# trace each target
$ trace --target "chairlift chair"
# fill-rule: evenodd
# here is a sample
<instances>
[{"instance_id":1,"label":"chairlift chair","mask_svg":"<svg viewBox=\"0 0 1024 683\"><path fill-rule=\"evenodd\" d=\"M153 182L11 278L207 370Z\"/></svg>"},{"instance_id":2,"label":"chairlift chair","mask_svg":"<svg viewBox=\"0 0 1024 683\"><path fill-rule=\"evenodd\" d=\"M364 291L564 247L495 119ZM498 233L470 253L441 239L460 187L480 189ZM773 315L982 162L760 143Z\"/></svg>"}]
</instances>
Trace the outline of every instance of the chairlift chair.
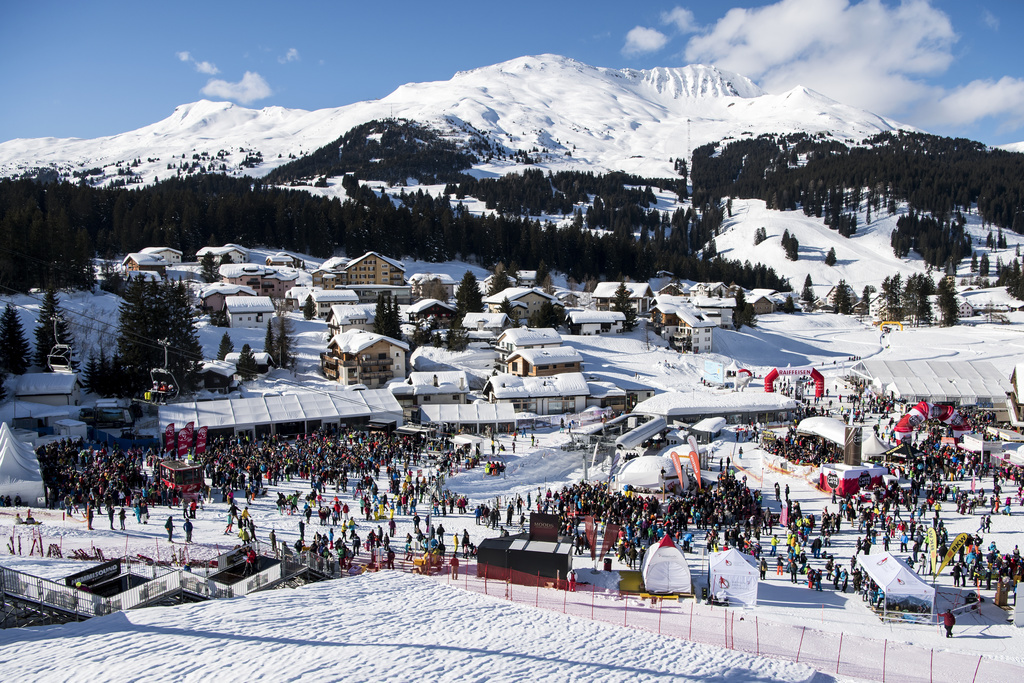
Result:
<instances>
[{"instance_id":1,"label":"chairlift chair","mask_svg":"<svg viewBox=\"0 0 1024 683\"><path fill-rule=\"evenodd\" d=\"M158 402L165 402L173 400L178 396L179 390L179 386L173 374L167 368L152 368L150 374L152 385L151 392L154 399Z\"/></svg>"},{"instance_id":2,"label":"chairlift chair","mask_svg":"<svg viewBox=\"0 0 1024 683\"><path fill-rule=\"evenodd\" d=\"M57 343L53 346L47 357L47 366L51 372L60 373L69 373L73 372L72 361L72 350L69 345Z\"/></svg>"},{"instance_id":3,"label":"chairlift chair","mask_svg":"<svg viewBox=\"0 0 1024 683\"><path fill-rule=\"evenodd\" d=\"M51 372L60 373L69 373L73 372L72 358L73 354L71 345L60 343L58 327L58 319L54 317L53 322L55 344L51 349L47 357L47 366Z\"/></svg>"}]
</instances>

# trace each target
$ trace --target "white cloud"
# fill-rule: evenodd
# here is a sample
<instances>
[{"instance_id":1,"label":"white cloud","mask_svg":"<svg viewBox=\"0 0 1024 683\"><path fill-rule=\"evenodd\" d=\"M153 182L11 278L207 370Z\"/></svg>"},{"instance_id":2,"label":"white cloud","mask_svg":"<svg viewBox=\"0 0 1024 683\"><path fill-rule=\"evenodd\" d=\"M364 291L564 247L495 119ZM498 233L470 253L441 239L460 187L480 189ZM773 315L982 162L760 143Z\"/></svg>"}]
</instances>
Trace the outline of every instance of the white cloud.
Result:
<instances>
[{"instance_id":1,"label":"white cloud","mask_svg":"<svg viewBox=\"0 0 1024 683\"><path fill-rule=\"evenodd\" d=\"M672 10L662 13L661 18L662 23L674 25L681 34L686 34L695 32L699 28L695 21L695 18L692 11L683 7L675 6Z\"/></svg>"},{"instance_id":2,"label":"white cloud","mask_svg":"<svg viewBox=\"0 0 1024 683\"><path fill-rule=\"evenodd\" d=\"M770 92L783 92L801 84L845 103L923 127L965 126L987 118L996 119L1002 131L1024 128L1024 79L1005 77L998 80L977 80L955 87L941 86L936 79L947 73L954 60L953 48L958 38L949 16L932 5L932 0L905 0L895 5L876 0L783 0L754 9L732 8L713 25L690 38L683 53L688 63L704 62L748 76ZM985 10L980 19L992 29L998 28L999 19Z\"/></svg>"},{"instance_id":3,"label":"white cloud","mask_svg":"<svg viewBox=\"0 0 1024 683\"><path fill-rule=\"evenodd\" d=\"M968 125L985 118L1003 119L1003 123L999 127L1001 131L1013 131L1024 125L1024 80L1006 76L997 81L989 80L976 80L945 93L935 101L922 106L919 115L923 121L940 125Z\"/></svg>"},{"instance_id":4,"label":"white cloud","mask_svg":"<svg viewBox=\"0 0 1024 683\"><path fill-rule=\"evenodd\" d=\"M247 71L239 82L233 83L220 79L212 79L202 88L201 93L207 96L231 100L246 104L271 96L272 91L268 83L257 73Z\"/></svg>"},{"instance_id":5,"label":"white cloud","mask_svg":"<svg viewBox=\"0 0 1024 683\"><path fill-rule=\"evenodd\" d=\"M300 60L300 56L296 48L290 48L283 56L279 56L278 59L279 63L283 64Z\"/></svg>"},{"instance_id":6,"label":"white cloud","mask_svg":"<svg viewBox=\"0 0 1024 683\"><path fill-rule=\"evenodd\" d=\"M212 63L207 61L198 61L192 57L191 53L187 51L181 51L176 53L177 58L182 62L191 63L197 72L209 75L215 75L219 73L219 69Z\"/></svg>"},{"instance_id":7,"label":"white cloud","mask_svg":"<svg viewBox=\"0 0 1024 683\"><path fill-rule=\"evenodd\" d=\"M663 48L668 41L668 36L655 29L637 26L627 33L626 38L626 42L622 50L623 55L636 55L658 51Z\"/></svg>"}]
</instances>

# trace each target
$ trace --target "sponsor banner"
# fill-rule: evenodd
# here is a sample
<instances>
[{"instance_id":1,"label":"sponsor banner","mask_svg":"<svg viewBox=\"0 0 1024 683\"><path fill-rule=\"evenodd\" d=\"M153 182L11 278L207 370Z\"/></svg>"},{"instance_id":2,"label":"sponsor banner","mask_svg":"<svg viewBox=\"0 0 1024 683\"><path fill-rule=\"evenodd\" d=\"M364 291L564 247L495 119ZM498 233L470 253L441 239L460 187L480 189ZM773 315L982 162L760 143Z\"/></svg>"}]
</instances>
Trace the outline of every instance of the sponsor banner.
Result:
<instances>
[{"instance_id":1,"label":"sponsor banner","mask_svg":"<svg viewBox=\"0 0 1024 683\"><path fill-rule=\"evenodd\" d=\"M711 384L724 384L725 380L725 375L724 364L720 362L709 360L705 360L704 365L704 379Z\"/></svg>"},{"instance_id":2,"label":"sponsor banner","mask_svg":"<svg viewBox=\"0 0 1024 683\"><path fill-rule=\"evenodd\" d=\"M937 576L959 551L963 546L971 540L971 535L967 533L960 533L954 540L950 546L942 562L935 572Z\"/></svg>"},{"instance_id":3,"label":"sponsor banner","mask_svg":"<svg viewBox=\"0 0 1024 683\"><path fill-rule=\"evenodd\" d=\"M178 433L178 455L179 459L184 458L187 454L192 445L193 432L194 422L190 422Z\"/></svg>"},{"instance_id":4,"label":"sponsor banner","mask_svg":"<svg viewBox=\"0 0 1024 683\"><path fill-rule=\"evenodd\" d=\"M597 548L596 545L596 527L594 517L593 515L584 515L585 533L590 549L592 560L596 559Z\"/></svg>"},{"instance_id":5,"label":"sponsor banner","mask_svg":"<svg viewBox=\"0 0 1024 683\"><path fill-rule=\"evenodd\" d=\"M609 549L611 549L617 541L620 529L618 524L607 524L602 544L601 557L605 557Z\"/></svg>"},{"instance_id":6,"label":"sponsor banner","mask_svg":"<svg viewBox=\"0 0 1024 683\"><path fill-rule=\"evenodd\" d=\"M533 541L552 542L558 542L558 534L560 523L559 516L551 514L533 512L530 517L529 540Z\"/></svg>"},{"instance_id":7,"label":"sponsor banner","mask_svg":"<svg viewBox=\"0 0 1024 683\"><path fill-rule=\"evenodd\" d=\"M862 459L862 427L846 426L845 431L844 458L844 465L857 466L861 465Z\"/></svg>"},{"instance_id":8,"label":"sponsor banner","mask_svg":"<svg viewBox=\"0 0 1024 683\"><path fill-rule=\"evenodd\" d=\"M692 468L697 481L698 488L702 489L702 481L699 457L699 448L694 436L690 435L687 440L687 442L690 448L689 457Z\"/></svg>"},{"instance_id":9,"label":"sponsor banner","mask_svg":"<svg viewBox=\"0 0 1024 683\"><path fill-rule=\"evenodd\" d=\"M681 489L683 485L682 482L684 481L682 467L680 457L678 453L674 450L669 454L675 468L676 473L679 480Z\"/></svg>"},{"instance_id":10,"label":"sponsor banner","mask_svg":"<svg viewBox=\"0 0 1024 683\"><path fill-rule=\"evenodd\" d=\"M165 430L164 438L165 442L164 449L166 451L174 451L175 435L174 423L169 423Z\"/></svg>"},{"instance_id":11,"label":"sponsor banner","mask_svg":"<svg viewBox=\"0 0 1024 683\"><path fill-rule=\"evenodd\" d=\"M201 454L205 453L207 441L208 426L201 426L198 431L196 441L196 454Z\"/></svg>"}]
</instances>

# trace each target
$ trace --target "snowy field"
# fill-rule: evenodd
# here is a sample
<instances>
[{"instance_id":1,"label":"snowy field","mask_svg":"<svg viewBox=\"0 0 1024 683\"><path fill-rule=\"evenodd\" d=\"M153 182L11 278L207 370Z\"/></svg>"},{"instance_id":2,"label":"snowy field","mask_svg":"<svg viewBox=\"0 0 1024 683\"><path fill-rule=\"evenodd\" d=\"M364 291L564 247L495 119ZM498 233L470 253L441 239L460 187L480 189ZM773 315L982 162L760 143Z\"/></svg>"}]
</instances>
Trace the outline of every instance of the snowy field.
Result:
<instances>
[{"instance_id":1,"label":"snowy field","mask_svg":"<svg viewBox=\"0 0 1024 683\"><path fill-rule=\"evenodd\" d=\"M809 667L706 646L479 596L399 573L351 578L292 591L279 591L216 603L133 611L81 624L0 632L0 657L12 680L64 680L85 675L94 680L143 680L159 669L161 677L202 681L222 673L293 680L319 672L328 679L373 680L424 673L441 680L621 680L628 675L643 680L687 676L695 680L807 680L815 674ZM565 337L584 356L584 371L619 377L667 391L715 393L699 384L705 359L734 360L761 376L774 366L814 364L822 370L832 394L839 393L852 356L890 360L928 359L987 360L1008 376L1024 349L1024 328L1014 312L1009 326L971 320L954 328L908 328L881 338L876 328L848 317L825 314L761 316L757 328L733 332L716 330L715 355L680 356L644 330L611 337ZM1006 614L987 601L978 613L961 616L955 638L947 641L935 626L883 625L853 593L813 592L771 573L760 589L760 605L746 613L783 632L799 626L821 634L844 634L927 658L929 652L1005 664L1024 665L1024 633L1006 623ZM224 531L227 507L218 497L199 513L192 545L181 544L180 513L154 507L149 525L137 523L129 513L127 531L111 530L105 516L96 517L95 530L87 531L81 517L34 509L44 543L61 545L66 557L74 549L102 549L106 556L139 555L165 560L173 553L208 560L238 542ZM515 455L510 437L501 437L508 465L505 477L487 477L479 468L450 477L447 487L469 497L472 504L545 491L582 479L583 453L561 449L570 437L554 427L517 440ZM325 323L295 318L301 364L295 373L276 370L245 392L294 391L328 385L316 371L316 356L327 335ZM82 562L29 558L30 530L12 525L12 510L1 510L0 538L14 541L16 556L0 546L0 565L56 580L88 566ZM803 480L762 470L761 453L748 445L739 461L753 483L769 493L778 480L807 511L819 514L830 502ZM308 481L284 482L250 507L260 539L271 531L290 544L298 537L298 517L279 514L273 503L277 492L307 491ZM116 297L80 294L61 297L62 306L97 323L76 329L76 336L99 343L104 334L102 320L116 320ZM484 373L491 357L480 350L459 353L428 349L413 355L416 367L454 367ZM994 519L992 538L1006 551L1024 540L1024 510ZM494 534L468 515L440 518L449 533L467 530L475 543ZM857 533L846 527L834 540L837 559L848 563ZM978 518L943 513L951 533L976 530ZM245 342L262 349L263 330L230 331L237 350ZM199 331L207 354L212 356L224 330L203 324ZM733 456L737 447L730 435L714 446L713 458ZM169 515L175 516L176 538L169 545L162 525ZM413 529L410 518L398 515L398 539ZM704 579L699 547L693 559L697 584ZM20 297L28 331L33 299ZM607 477L607 462L590 471L591 478ZM446 264L456 280L467 265ZM377 524L359 523L361 538ZM942 576L938 586L951 589L949 576ZM757 380L746 392L763 391ZM579 558L577 567L589 566L589 558ZM306 532L322 531L314 522Z\"/></svg>"}]
</instances>

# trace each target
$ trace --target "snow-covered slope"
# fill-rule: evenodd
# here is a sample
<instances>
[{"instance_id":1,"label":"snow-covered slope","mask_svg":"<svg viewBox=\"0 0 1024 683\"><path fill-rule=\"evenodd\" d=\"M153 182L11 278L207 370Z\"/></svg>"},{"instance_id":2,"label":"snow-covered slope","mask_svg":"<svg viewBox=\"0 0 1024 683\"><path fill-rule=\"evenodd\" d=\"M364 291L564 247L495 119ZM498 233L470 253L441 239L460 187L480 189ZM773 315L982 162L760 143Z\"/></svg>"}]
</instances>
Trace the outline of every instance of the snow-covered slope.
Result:
<instances>
[{"instance_id":1,"label":"snow-covered slope","mask_svg":"<svg viewBox=\"0 0 1024 683\"><path fill-rule=\"evenodd\" d=\"M391 116L416 120L464 136L474 130L509 150L539 150L538 159L546 167L627 171L652 176L673 175L672 162L707 142L765 133L828 132L837 137L854 141L875 133L905 126L842 104L801 87L782 94L768 94L741 75L702 65L644 70L597 68L557 55L530 56L459 73L447 81L406 84L384 98L311 112L277 107L252 110L225 102L201 101L177 107L170 117L134 131L96 139L17 139L0 144L0 176L16 175L37 168L53 168L65 176L101 168L92 178L101 185L119 178L145 183L172 176L184 163L194 172L202 169L261 176L290 159L327 144L362 122ZM511 167L491 167L487 170L501 172ZM137 159L130 175L125 169Z\"/></svg>"}]
</instances>

